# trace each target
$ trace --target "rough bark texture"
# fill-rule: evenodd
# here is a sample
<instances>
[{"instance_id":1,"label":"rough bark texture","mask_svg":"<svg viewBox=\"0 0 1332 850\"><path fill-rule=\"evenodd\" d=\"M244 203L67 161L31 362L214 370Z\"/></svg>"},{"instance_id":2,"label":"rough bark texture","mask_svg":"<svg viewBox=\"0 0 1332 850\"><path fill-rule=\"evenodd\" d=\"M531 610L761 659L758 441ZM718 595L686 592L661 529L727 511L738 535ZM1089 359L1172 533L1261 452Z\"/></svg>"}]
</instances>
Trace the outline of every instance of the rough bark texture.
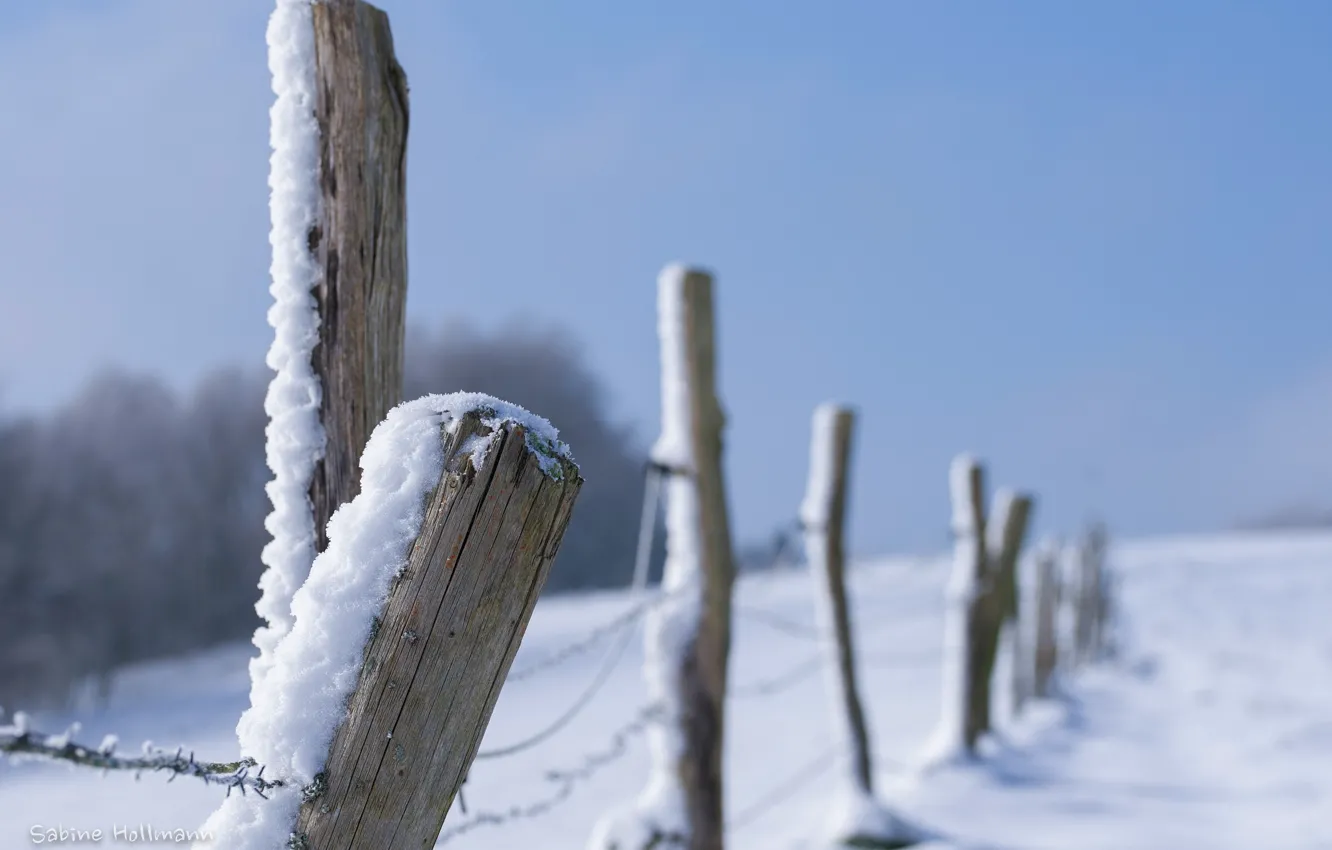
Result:
<instances>
[{"instance_id":1,"label":"rough bark texture","mask_svg":"<svg viewBox=\"0 0 1332 850\"><path fill-rule=\"evenodd\" d=\"M679 778L684 791L689 828L689 850L722 850L724 843L722 767L725 695L731 632L731 603L734 561L722 467L722 433L725 418L717 396L713 280L707 271L689 270L684 278L685 333L692 422L691 435L700 513L703 584L702 614L697 637L679 675L685 705L683 721L686 750L679 764Z\"/></svg>"},{"instance_id":2,"label":"rough bark texture","mask_svg":"<svg viewBox=\"0 0 1332 850\"><path fill-rule=\"evenodd\" d=\"M321 318L320 337L312 358L322 388L321 418L326 434L325 455L316 468L311 486L319 552L327 548L326 525L334 510L357 495L360 456L373 429L402 398L406 285L405 166L409 103L404 72L396 60L387 15L360 0L326 0L313 6L317 71L317 117L320 134L321 219L309 240L324 273L315 293Z\"/></svg>"},{"instance_id":3,"label":"rough bark texture","mask_svg":"<svg viewBox=\"0 0 1332 850\"><path fill-rule=\"evenodd\" d=\"M1020 494L1013 499L1005 516L994 519L1001 522L999 539L992 543L986 570L984 601L981 612L978 652L977 687L981 692L976 695L977 723L977 736L993 729L991 711L994 675L1001 631L1006 623L1016 624L1017 603L1016 584L1016 565L1021 549L1031 509L1031 498Z\"/></svg>"},{"instance_id":4,"label":"rough bark texture","mask_svg":"<svg viewBox=\"0 0 1332 850\"><path fill-rule=\"evenodd\" d=\"M989 622L996 617L994 607L996 598L991 586L986 545L986 520L984 506L984 469L977 463L971 467L967 496L967 507L972 517L972 532L975 538L974 594L969 604L967 623L966 669L964 679L964 746L968 752L973 752L981 734L988 729L989 715L989 671L984 668L984 642Z\"/></svg>"},{"instance_id":5,"label":"rough bark texture","mask_svg":"<svg viewBox=\"0 0 1332 850\"><path fill-rule=\"evenodd\" d=\"M1056 619L1059 606L1060 590L1058 580L1056 552L1050 549L1041 552L1036 561L1036 608L1033 691L1036 697L1045 699L1053 696L1053 681L1058 662L1057 629Z\"/></svg>"},{"instance_id":6,"label":"rough bark texture","mask_svg":"<svg viewBox=\"0 0 1332 850\"><path fill-rule=\"evenodd\" d=\"M377 628L366 648L366 660L346 718L335 734L324 774L325 792L301 808L297 831L306 835L310 850L419 850L433 846L455 794L467 774L566 527L582 481L573 465L562 461L558 477L543 473L519 426L505 425L478 471L464 448L470 436L488 431L474 415L467 416L454 435L445 437L445 470L430 499L422 530L412 549L407 568L393 586Z\"/></svg>"},{"instance_id":7,"label":"rough bark texture","mask_svg":"<svg viewBox=\"0 0 1332 850\"><path fill-rule=\"evenodd\" d=\"M850 458L854 420L853 411L841 409L836 412L833 430L833 484L826 512L827 526L821 529L808 529L808 533L824 535L826 548L824 563L810 566L821 571L824 589L831 603L830 639L835 649L836 676L839 692L836 696L846 714L853 778L857 786L869 795L873 790L872 762L866 721L856 682L853 645L845 580L845 557L844 538Z\"/></svg>"}]
</instances>

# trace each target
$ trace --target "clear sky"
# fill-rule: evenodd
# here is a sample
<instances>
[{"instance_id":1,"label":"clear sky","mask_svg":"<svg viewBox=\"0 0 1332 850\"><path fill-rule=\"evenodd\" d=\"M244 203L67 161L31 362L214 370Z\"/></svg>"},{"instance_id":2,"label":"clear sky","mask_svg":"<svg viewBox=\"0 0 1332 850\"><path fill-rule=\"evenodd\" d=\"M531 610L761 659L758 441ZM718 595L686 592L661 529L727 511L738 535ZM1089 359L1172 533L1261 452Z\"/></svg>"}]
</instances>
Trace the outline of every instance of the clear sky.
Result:
<instances>
[{"instance_id":1,"label":"clear sky","mask_svg":"<svg viewBox=\"0 0 1332 850\"><path fill-rule=\"evenodd\" d=\"M1063 531L1096 512L1125 534L1204 529L1291 504L1332 505L1332 3L1321 2L838 2L485 2L385 0L411 87L409 315L422 323L457 314L492 327L522 315L571 329L608 386L615 411L651 439L658 417L655 274L666 261L694 261L717 271L730 498L739 538L756 538L794 515L804 484L810 409L822 400L847 400L862 411L852 510L857 550L935 549L946 541L948 459L962 449L988 459L993 482L1035 490L1042 529ZM183 386L209 366L260 360L267 345L267 109L264 0L50 0L0 4L0 379L8 410L42 409L69 396L90 373L111 364L160 372Z\"/></svg>"}]
</instances>

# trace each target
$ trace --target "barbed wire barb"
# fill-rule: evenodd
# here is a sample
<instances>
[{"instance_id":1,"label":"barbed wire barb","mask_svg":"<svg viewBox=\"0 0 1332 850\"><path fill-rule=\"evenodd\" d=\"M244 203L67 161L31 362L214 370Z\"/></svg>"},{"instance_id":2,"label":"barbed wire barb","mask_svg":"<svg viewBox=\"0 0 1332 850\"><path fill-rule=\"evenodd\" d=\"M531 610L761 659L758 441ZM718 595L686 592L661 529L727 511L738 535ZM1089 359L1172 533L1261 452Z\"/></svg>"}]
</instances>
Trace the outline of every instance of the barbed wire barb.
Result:
<instances>
[{"instance_id":1,"label":"barbed wire barb","mask_svg":"<svg viewBox=\"0 0 1332 850\"><path fill-rule=\"evenodd\" d=\"M258 765L255 760L247 757L233 762L199 762L192 750L186 758L183 747L178 747L175 752L153 747L146 741L143 756L127 757L115 755L115 742L108 738L101 747L92 747L71 741L73 728L62 735L47 735L27 728L26 718L16 713L14 725L0 727L0 753L13 757L37 759L99 769L105 774L112 770L132 772L137 782L144 772L168 772L168 783L181 775L197 778L207 783L226 787L228 797L233 789L239 788L242 794L251 789L267 800L266 790L286 785L282 780L271 780L263 777L263 766L253 775L250 770Z\"/></svg>"}]
</instances>

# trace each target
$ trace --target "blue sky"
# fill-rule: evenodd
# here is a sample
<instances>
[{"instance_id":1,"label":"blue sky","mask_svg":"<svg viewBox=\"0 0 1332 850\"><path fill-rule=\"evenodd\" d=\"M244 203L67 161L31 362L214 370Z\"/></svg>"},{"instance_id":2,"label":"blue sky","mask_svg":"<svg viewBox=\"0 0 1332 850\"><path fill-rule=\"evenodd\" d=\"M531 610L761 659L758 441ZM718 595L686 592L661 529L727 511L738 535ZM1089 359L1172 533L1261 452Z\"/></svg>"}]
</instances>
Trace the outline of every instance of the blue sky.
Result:
<instances>
[{"instance_id":1,"label":"blue sky","mask_svg":"<svg viewBox=\"0 0 1332 850\"><path fill-rule=\"evenodd\" d=\"M1042 530L1067 531L1095 512L1126 535L1206 528L1292 504L1332 506L1332 118L1332 5L1319 2L756 3L479 3L385 0L411 86L409 315L422 323L456 314L493 328L520 316L566 327L581 339L619 414L651 439L658 414L654 276L667 261L694 261L717 271L731 501L739 538L756 538L793 516L803 488L811 408L823 400L849 401L861 410L852 531L859 551L936 548L946 540L948 459L961 449L986 457L995 483L1035 490ZM111 364L157 371L183 385L214 364L260 360L267 345L267 110L271 102L263 39L269 4L260 0L54 0L0 6L0 257L0 380L9 410L38 409L66 399L90 373Z\"/></svg>"}]
</instances>

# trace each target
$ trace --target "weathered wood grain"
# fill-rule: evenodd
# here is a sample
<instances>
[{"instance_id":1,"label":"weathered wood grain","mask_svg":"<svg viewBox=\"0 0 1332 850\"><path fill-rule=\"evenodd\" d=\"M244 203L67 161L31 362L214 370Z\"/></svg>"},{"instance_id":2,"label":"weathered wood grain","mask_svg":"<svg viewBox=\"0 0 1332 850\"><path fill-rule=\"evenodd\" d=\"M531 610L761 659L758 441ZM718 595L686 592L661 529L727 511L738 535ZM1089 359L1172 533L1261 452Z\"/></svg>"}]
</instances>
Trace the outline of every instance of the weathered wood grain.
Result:
<instances>
[{"instance_id":1,"label":"weathered wood grain","mask_svg":"<svg viewBox=\"0 0 1332 850\"><path fill-rule=\"evenodd\" d=\"M430 499L421 534L413 545L407 567L391 589L379 626L367 646L365 664L347 716L334 737L323 778L324 793L302 806L297 826L312 850L400 850L432 847L456 793L468 771L565 530L582 480L573 464L562 460L555 478L543 472L519 425L504 425L478 470L465 449L471 436L487 431L475 415L469 415L453 435L445 438L446 468Z\"/></svg>"},{"instance_id":2,"label":"weathered wood grain","mask_svg":"<svg viewBox=\"0 0 1332 850\"><path fill-rule=\"evenodd\" d=\"M326 525L333 512L356 495L359 485L359 458L371 433L391 408L402 400L406 285L406 149L408 125L408 98L405 74L396 60L388 18L382 11L360 0L324 0L313 5L317 75L316 115L320 136L320 180L322 204L319 222L310 235L310 246L322 271L315 293L320 315L320 337L312 358L322 391L320 414L326 436L325 455L316 467L311 486L317 534L317 552L327 548Z\"/></svg>"}]
</instances>

